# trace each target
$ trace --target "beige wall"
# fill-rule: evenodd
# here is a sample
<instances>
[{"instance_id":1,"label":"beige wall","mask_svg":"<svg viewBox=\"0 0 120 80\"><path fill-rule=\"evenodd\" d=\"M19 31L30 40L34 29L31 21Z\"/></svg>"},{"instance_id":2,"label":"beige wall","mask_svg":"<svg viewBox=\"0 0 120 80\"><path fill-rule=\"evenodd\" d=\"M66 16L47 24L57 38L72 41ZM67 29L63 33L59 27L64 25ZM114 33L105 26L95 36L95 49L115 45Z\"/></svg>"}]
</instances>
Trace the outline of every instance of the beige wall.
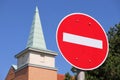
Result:
<instances>
[{"instance_id":1,"label":"beige wall","mask_svg":"<svg viewBox=\"0 0 120 80\"><path fill-rule=\"evenodd\" d=\"M38 65L44 66L51 67L55 68L55 57L51 55L42 53L39 53L35 52L37 53L32 52L28 52L30 53L27 53L23 55L18 58L18 63L17 61L18 68L22 66L27 63Z\"/></svg>"},{"instance_id":2,"label":"beige wall","mask_svg":"<svg viewBox=\"0 0 120 80\"><path fill-rule=\"evenodd\" d=\"M57 71L56 70L52 70L40 68L27 66L27 67L24 68L15 72L13 68L10 68L10 70L5 80L58 80L56 79L61 80L65 80L60 78L62 78L60 75L58 78L57 74Z\"/></svg>"},{"instance_id":3,"label":"beige wall","mask_svg":"<svg viewBox=\"0 0 120 80\"><path fill-rule=\"evenodd\" d=\"M22 66L27 63L28 63L29 59L29 53L27 53L18 58L18 60L17 64L18 68Z\"/></svg>"},{"instance_id":4,"label":"beige wall","mask_svg":"<svg viewBox=\"0 0 120 80\"><path fill-rule=\"evenodd\" d=\"M55 69L55 58L53 56L44 54L45 53L40 54L30 53L30 57L29 61L30 59L29 63L39 65L50 67L54 67Z\"/></svg>"},{"instance_id":5,"label":"beige wall","mask_svg":"<svg viewBox=\"0 0 120 80\"><path fill-rule=\"evenodd\" d=\"M57 72L58 71L45 69L33 67L29 67L29 71L28 75L29 73L28 80L57 80Z\"/></svg>"}]
</instances>

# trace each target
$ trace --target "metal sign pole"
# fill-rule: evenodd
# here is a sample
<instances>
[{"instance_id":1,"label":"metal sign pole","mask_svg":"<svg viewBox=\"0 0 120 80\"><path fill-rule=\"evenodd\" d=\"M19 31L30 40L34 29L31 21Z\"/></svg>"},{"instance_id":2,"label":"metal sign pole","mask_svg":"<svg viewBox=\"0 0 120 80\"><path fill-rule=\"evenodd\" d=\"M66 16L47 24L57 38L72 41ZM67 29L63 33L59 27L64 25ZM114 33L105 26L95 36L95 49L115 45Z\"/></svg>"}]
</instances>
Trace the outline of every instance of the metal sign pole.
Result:
<instances>
[{"instance_id":1,"label":"metal sign pole","mask_svg":"<svg viewBox=\"0 0 120 80\"><path fill-rule=\"evenodd\" d=\"M84 71L80 71L77 76L77 80L85 80L85 72Z\"/></svg>"}]
</instances>

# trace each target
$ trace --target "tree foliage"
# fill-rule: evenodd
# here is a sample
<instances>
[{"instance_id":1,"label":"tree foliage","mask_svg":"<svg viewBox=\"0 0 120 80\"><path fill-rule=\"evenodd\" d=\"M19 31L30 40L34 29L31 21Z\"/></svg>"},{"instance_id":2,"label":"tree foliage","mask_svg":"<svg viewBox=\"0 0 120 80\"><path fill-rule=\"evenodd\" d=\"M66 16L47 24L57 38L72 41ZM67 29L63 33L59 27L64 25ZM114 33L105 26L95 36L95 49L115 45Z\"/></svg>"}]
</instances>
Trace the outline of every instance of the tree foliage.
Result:
<instances>
[{"instance_id":1,"label":"tree foliage","mask_svg":"<svg viewBox=\"0 0 120 80\"><path fill-rule=\"evenodd\" d=\"M84 72L86 73L86 80L120 80L120 23L118 24L117 24L109 29L108 34L107 32L109 43L109 54L104 64L98 68L92 71L88 71ZM76 69L76 72L78 72L79 70L75 68L74 67L71 69L75 74L75 71L72 70Z\"/></svg>"},{"instance_id":2,"label":"tree foliage","mask_svg":"<svg viewBox=\"0 0 120 80\"><path fill-rule=\"evenodd\" d=\"M65 75L65 79L63 80L75 80L73 76L72 76L67 72Z\"/></svg>"}]
</instances>

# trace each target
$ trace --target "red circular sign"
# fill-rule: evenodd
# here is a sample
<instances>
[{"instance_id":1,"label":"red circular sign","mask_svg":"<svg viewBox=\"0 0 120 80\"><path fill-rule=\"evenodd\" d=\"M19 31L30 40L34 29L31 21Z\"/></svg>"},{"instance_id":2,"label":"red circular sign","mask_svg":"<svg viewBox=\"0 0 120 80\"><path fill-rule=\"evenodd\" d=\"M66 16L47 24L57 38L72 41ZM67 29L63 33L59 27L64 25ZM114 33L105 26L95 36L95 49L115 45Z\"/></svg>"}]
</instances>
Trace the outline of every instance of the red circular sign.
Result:
<instances>
[{"instance_id":1,"label":"red circular sign","mask_svg":"<svg viewBox=\"0 0 120 80\"><path fill-rule=\"evenodd\" d=\"M106 34L104 30L98 21L91 17L91 16L81 13L73 13L63 18L59 24L58 27L56 34L56 38L58 47L63 57L73 66L82 70L92 70L97 68L101 65L102 65L104 61L105 61L108 54L108 40Z\"/></svg>"}]
</instances>

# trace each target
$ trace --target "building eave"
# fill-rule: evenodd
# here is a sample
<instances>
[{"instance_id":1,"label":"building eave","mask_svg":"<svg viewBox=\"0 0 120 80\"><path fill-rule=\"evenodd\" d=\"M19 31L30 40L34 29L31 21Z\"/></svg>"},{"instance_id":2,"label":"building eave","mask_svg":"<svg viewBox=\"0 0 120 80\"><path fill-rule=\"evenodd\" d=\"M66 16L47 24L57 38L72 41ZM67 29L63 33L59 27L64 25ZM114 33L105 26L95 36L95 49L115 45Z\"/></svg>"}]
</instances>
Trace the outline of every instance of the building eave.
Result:
<instances>
[{"instance_id":1,"label":"building eave","mask_svg":"<svg viewBox=\"0 0 120 80\"><path fill-rule=\"evenodd\" d=\"M25 54L30 51L35 52L47 54L54 56L57 56L58 54L56 52L48 50L38 49L29 47L27 48L15 55L15 58L19 58L21 55Z\"/></svg>"}]
</instances>

